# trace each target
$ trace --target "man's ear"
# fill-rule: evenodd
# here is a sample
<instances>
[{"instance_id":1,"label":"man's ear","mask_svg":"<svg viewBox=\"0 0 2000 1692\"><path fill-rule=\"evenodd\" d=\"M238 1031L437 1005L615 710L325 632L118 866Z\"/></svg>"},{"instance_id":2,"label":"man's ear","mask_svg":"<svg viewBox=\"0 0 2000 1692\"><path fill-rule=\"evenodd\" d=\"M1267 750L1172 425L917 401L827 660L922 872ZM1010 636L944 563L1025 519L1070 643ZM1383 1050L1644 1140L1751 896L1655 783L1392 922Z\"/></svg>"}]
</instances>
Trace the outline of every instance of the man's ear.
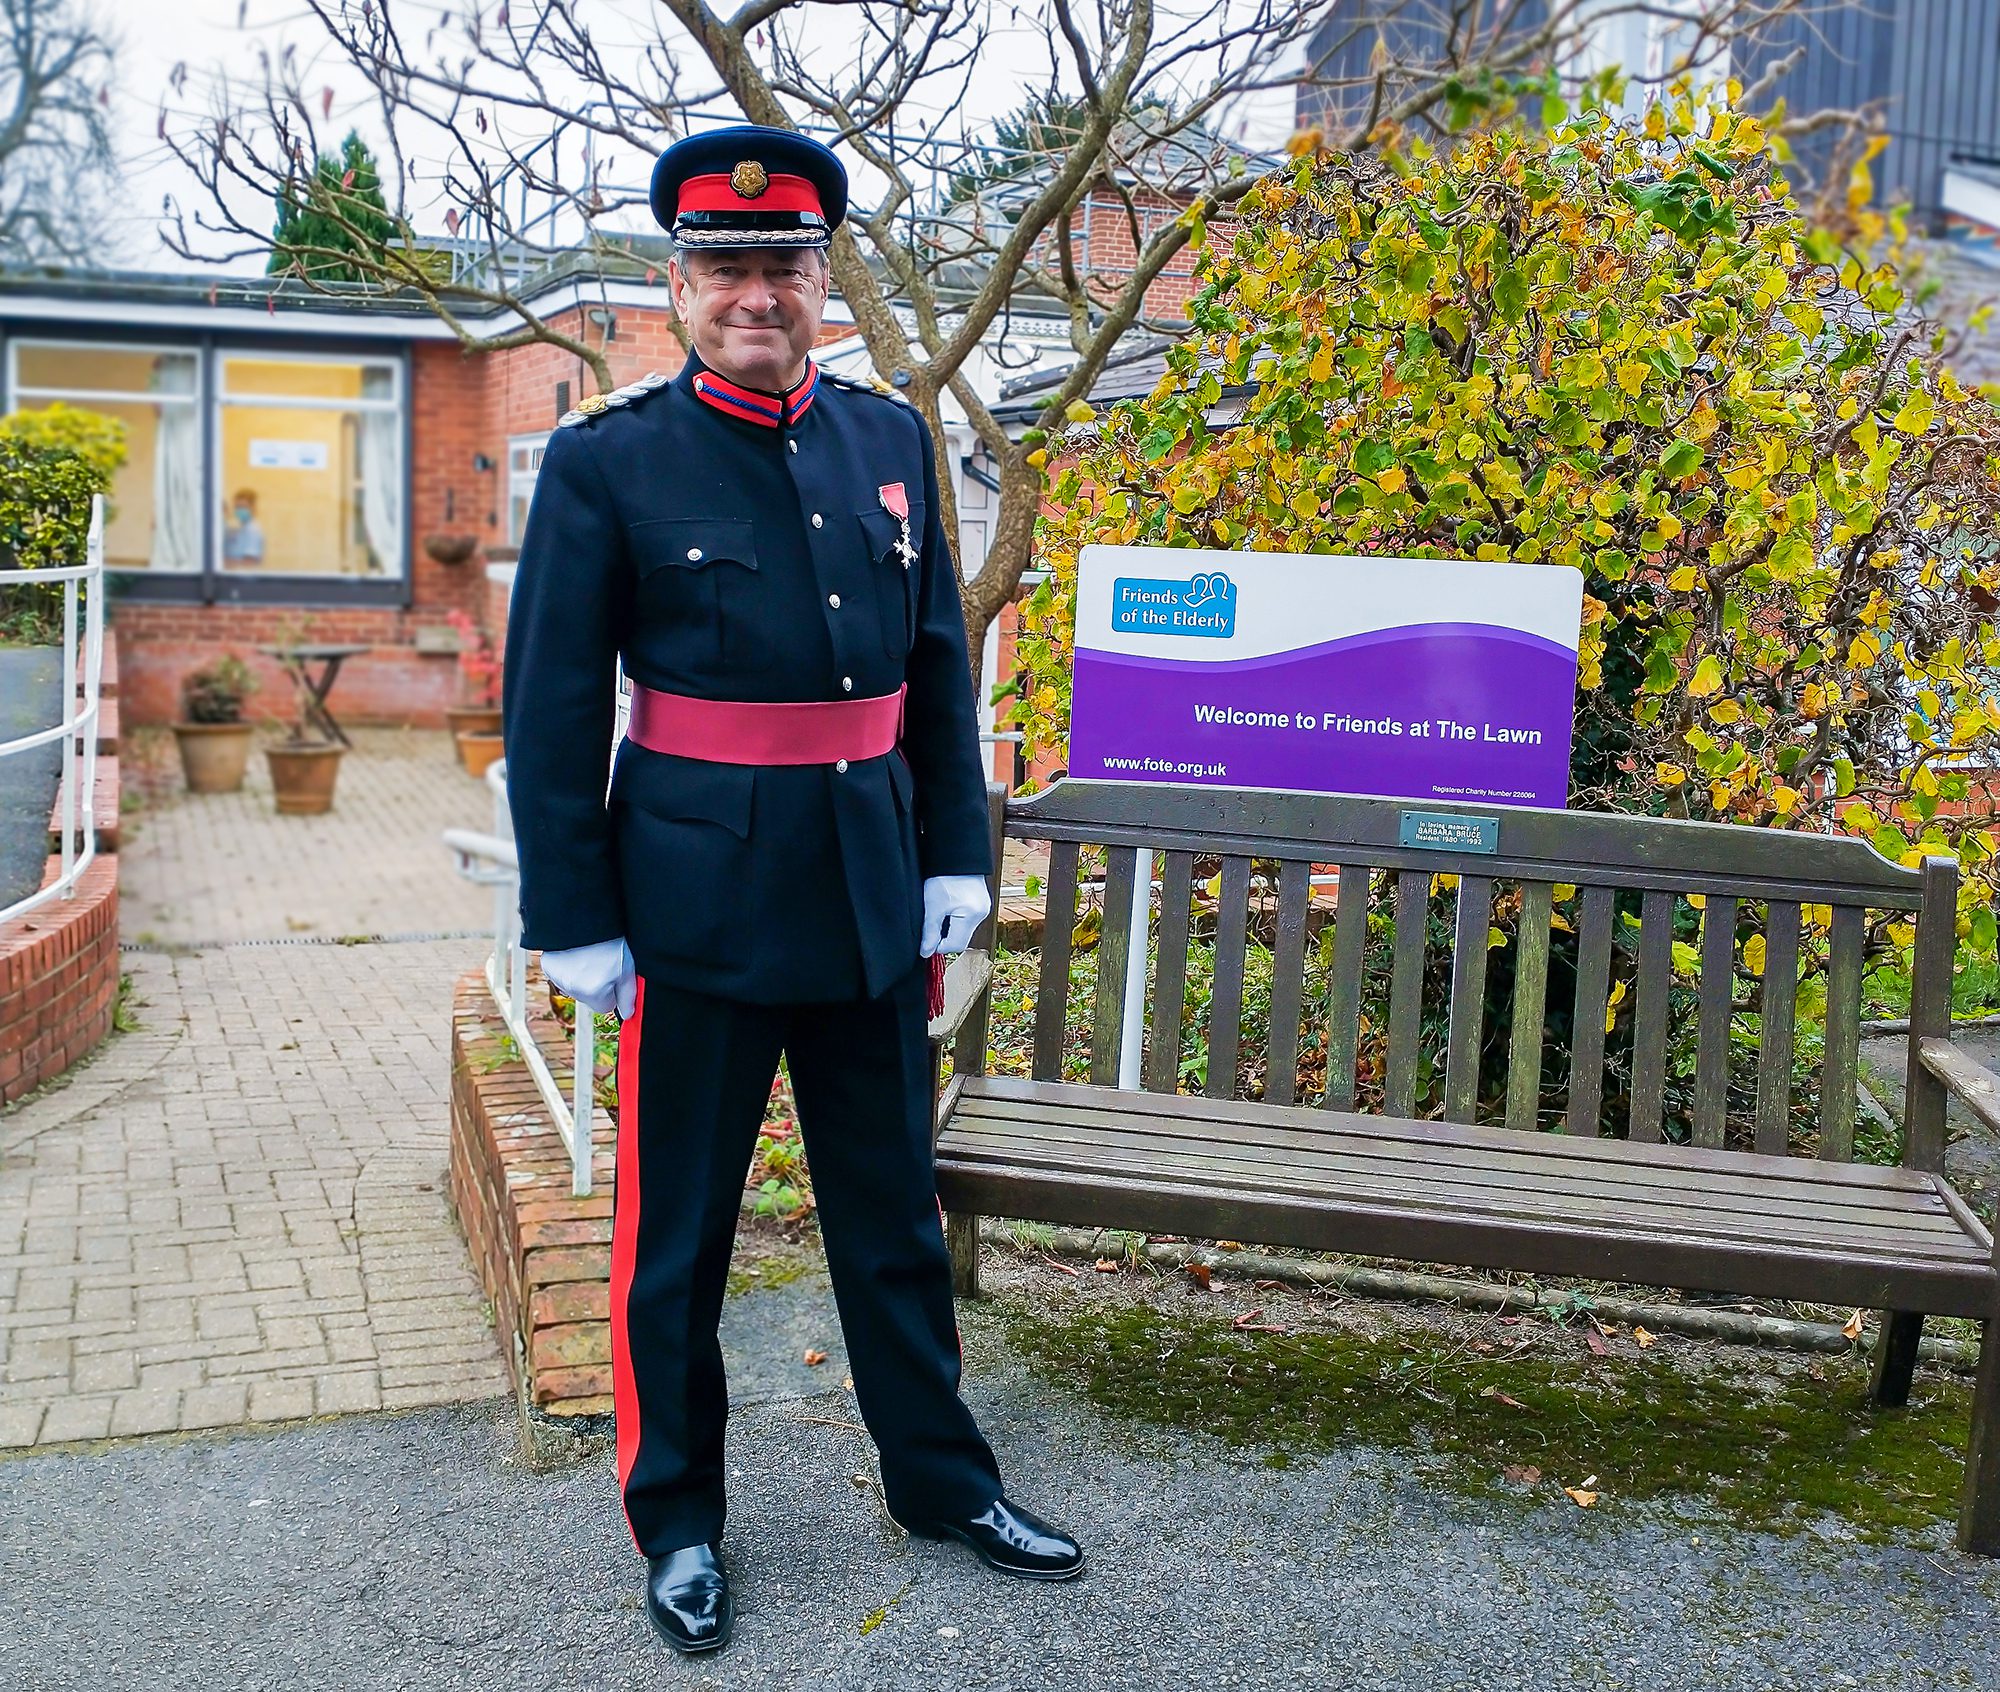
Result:
<instances>
[{"instance_id":1,"label":"man's ear","mask_svg":"<svg viewBox=\"0 0 2000 1692\"><path fill-rule=\"evenodd\" d=\"M686 314L682 307L682 296L684 288L688 285L688 279L678 259L669 258L667 268L670 296L676 314L685 324Z\"/></svg>"}]
</instances>

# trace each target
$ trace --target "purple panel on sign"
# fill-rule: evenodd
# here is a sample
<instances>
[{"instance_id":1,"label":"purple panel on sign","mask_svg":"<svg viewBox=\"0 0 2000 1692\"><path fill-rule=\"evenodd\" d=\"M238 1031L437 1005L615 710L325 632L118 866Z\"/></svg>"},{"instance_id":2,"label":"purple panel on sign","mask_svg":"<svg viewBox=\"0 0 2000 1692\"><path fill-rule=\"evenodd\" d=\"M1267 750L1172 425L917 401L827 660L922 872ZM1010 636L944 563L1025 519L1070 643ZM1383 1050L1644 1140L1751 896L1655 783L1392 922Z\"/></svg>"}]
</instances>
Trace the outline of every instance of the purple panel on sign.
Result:
<instances>
[{"instance_id":1,"label":"purple panel on sign","mask_svg":"<svg viewBox=\"0 0 2000 1692\"><path fill-rule=\"evenodd\" d=\"M1068 774L1078 778L1164 781L1557 807L1566 804L1576 666L1575 650L1535 636L1482 624L1433 624L1375 631L1269 657L1208 663L1077 650Z\"/></svg>"}]
</instances>

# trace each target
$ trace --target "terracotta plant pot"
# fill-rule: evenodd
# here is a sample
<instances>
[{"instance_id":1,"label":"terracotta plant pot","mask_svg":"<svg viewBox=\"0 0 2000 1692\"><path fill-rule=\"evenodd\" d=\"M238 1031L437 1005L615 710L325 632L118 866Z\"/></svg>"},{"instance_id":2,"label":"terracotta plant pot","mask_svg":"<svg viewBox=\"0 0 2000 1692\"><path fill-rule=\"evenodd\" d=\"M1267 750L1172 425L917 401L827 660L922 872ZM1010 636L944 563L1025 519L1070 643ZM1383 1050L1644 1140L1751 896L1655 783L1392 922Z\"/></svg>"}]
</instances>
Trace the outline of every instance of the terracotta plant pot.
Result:
<instances>
[{"instance_id":1,"label":"terracotta plant pot","mask_svg":"<svg viewBox=\"0 0 2000 1692\"><path fill-rule=\"evenodd\" d=\"M330 810L343 747L337 744L281 743L266 748L278 813L292 815L322 814Z\"/></svg>"},{"instance_id":2,"label":"terracotta plant pot","mask_svg":"<svg viewBox=\"0 0 2000 1692\"><path fill-rule=\"evenodd\" d=\"M483 778L490 766L502 756L504 748L504 737L498 729L489 731L477 730L461 730L456 737L461 763L474 778Z\"/></svg>"},{"instance_id":3,"label":"terracotta plant pot","mask_svg":"<svg viewBox=\"0 0 2000 1692\"><path fill-rule=\"evenodd\" d=\"M449 731L453 734L458 757L463 766L465 759L464 745L457 737L468 732L487 733L499 732L501 724L501 708L497 705L462 705L445 708Z\"/></svg>"},{"instance_id":4,"label":"terracotta plant pot","mask_svg":"<svg viewBox=\"0 0 2000 1692\"><path fill-rule=\"evenodd\" d=\"M228 793L240 790L245 774L254 731L252 723L174 723L187 791L194 793Z\"/></svg>"}]
</instances>

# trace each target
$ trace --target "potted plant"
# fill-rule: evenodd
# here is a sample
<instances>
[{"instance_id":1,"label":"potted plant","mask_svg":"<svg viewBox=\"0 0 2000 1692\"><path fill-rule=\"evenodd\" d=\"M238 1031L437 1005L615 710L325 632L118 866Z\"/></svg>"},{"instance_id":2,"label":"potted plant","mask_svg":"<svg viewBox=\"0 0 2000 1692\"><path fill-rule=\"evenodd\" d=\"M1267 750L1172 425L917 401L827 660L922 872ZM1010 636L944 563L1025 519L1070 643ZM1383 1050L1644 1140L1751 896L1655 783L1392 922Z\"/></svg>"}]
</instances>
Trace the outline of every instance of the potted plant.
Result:
<instances>
[{"instance_id":1,"label":"potted plant","mask_svg":"<svg viewBox=\"0 0 2000 1692\"><path fill-rule=\"evenodd\" d=\"M243 718L243 702L258 684L242 657L232 652L184 676L181 688L182 718L173 724L188 792L223 793L239 791L244 779L254 726Z\"/></svg>"},{"instance_id":2,"label":"potted plant","mask_svg":"<svg viewBox=\"0 0 2000 1692\"><path fill-rule=\"evenodd\" d=\"M310 691L302 661L280 658L294 689L296 709L285 741L265 747L278 814L300 815L323 814L331 809L341 754L346 748L320 732L309 711ZM283 650L303 643L308 624L288 621L281 626L276 646Z\"/></svg>"},{"instance_id":3,"label":"potted plant","mask_svg":"<svg viewBox=\"0 0 2000 1692\"><path fill-rule=\"evenodd\" d=\"M459 640L458 667L465 680L469 703L448 707L446 713L461 764L474 776L481 776L502 753L501 718L499 695L501 664L485 635L463 611L454 609L446 618Z\"/></svg>"}]
</instances>

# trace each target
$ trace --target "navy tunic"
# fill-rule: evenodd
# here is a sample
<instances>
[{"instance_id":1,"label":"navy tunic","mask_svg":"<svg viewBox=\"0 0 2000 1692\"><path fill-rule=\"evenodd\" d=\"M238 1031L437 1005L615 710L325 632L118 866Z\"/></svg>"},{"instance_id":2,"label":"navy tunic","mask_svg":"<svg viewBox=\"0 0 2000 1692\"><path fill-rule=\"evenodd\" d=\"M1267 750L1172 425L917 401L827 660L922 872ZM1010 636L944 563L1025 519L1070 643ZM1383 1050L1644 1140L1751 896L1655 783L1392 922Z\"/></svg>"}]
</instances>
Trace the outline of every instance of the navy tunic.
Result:
<instances>
[{"instance_id":1,"label":"navy tunic","mask_svg":"<svg viewBox=\"0 0 2000 1692\"><path fill-rule=\"evenodd\" d=\"M990 855L975 709L954 566L942 531L930 440L918 414L899 400L810 372L791 396L734 400L693 355L673 382L551 435L527 521L511 602L502 692L507 784L520 861L523 944L554 951L625 935L641 976L724 997L776 1005L881 995L918 961L922 878L989 873ZM635 683L719 701L786 702L869 698L909 687L900 750L836 766L744 766L662 754L624 740L611 764L616 659ZM881 489L900 482L909 510L910 562Z\"/></svg>"}]
</instances>

